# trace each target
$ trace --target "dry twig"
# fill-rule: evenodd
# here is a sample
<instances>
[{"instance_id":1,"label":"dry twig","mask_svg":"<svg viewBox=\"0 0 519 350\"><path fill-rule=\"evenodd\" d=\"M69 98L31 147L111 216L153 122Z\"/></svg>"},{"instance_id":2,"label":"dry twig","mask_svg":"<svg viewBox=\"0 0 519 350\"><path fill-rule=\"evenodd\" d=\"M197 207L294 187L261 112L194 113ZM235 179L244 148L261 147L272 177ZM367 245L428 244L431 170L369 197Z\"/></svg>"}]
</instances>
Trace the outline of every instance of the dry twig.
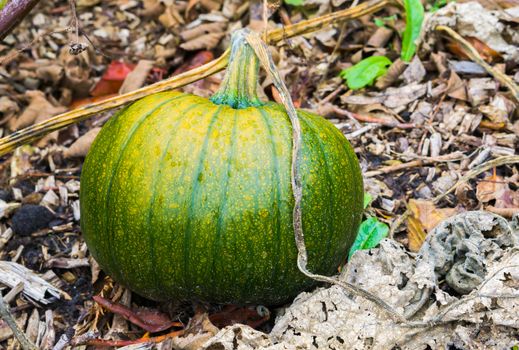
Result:
<instances>
[{"instance_id":1,"label":"dry twig","mask_svg":"<svg viewBox=\"0 0 519 350\"><path fill-rule=\"evenodd\" d=\"M456 182L450 189L434 198L432 202L437 203L442 199L445 198L448 194L452 193L457 187L473 178L486 171L492 168L508 164L514 164L519 163L519 156L515 155L513 156L503 156L486 162L478 166L471 170Z\"/></svg>"},{"instance_id":2,"label":"dry twig","mask_svg":"<svg viewBox=\"0 0 519 350\"><path fill-rule=\"evenodd\" d=\"M30 341L22 330L18 326L11 313L7 304L5 304L3 297L0 292L0 316L8 325L11 329L14 335L19 342L23 350L37 350L37 347Z\"/></svg>"},{"instance_id":3,"label":"dry twig","mask_svg":"<svg viewBox=\"0 0 519 350\"><path fill-rule=\"evenodd\" d=\"M417 167L421 167L425 165L432 164L439 162L447 162L452 161L459 160L462 155L458 152L454 152L443 156L433 157L421 157L417 156L419 159L404 163L383 167L376 170L366 172L364 175L366 177L371 177L398 171L411 168Z\"/></svg>"},{"instance_id":4,"label":"dry twig","mask_svg":"<svg viewBox=\"0 0 519 350\"><path fill-rule=\"evenodd\" d=\"M491 66L483 59L475 48L466 40L460 35L456 32L450 28L445 26L437 26L435 30L444 32L457 42L458 42L468 57L475 62L481 66L491 75L503 85L505 85L512 93L512 95L519 104L519 87L510 77L503 73L495 69Z\"/></svg>"},{"instance_id":5,"label":"dry twig","mask_svg":"<svg viewBox=\"0 0 519 350\"><path fill-rule=\"evenodd\" d=\"M362 115L355 113L342 109L336 106L333 106L333 111L341 116L345 116L352 119L363 122L379 124L381 125L403 129L411 129L418 127L413 123L402 123L375 117L367 115Z\"/></svg>"}]
</instances>

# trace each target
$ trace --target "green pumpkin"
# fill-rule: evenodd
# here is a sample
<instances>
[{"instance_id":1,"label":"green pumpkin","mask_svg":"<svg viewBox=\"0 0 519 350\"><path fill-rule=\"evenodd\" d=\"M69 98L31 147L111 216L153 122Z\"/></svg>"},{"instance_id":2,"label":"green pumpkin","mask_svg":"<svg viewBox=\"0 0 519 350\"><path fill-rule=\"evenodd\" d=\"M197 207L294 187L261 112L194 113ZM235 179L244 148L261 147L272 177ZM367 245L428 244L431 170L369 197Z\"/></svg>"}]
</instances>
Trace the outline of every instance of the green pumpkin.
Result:
<instances>
[{"instance_id":1,"label":"green pumpkin","mask_svg":"<svg viewBox=\"0 0 519 350\"><path fill-rule=\"evenodd\" d=\"M81 227L91 253L106 273L139 294L154 300L194 300L223 303L259 303L269 305L282 303L315 284L301 273L296 265L297 253L292 222L293 198L290 175L292 138L291 124L283 106L275 103L263 103L257 97L258 62L248 44L234 37L232 45L231 61L221 89L211 100L178 92L165 92L143 98L123 110L106 123L92 146L83 167L81 179ZM362 177L357 159L348 141L333 125L321 117L307 112L298 111L303 133L299 172L303 187L302 216L310 271L331 276L344 261L361 221L363 199Z\"/></svg>"}]
</instances>

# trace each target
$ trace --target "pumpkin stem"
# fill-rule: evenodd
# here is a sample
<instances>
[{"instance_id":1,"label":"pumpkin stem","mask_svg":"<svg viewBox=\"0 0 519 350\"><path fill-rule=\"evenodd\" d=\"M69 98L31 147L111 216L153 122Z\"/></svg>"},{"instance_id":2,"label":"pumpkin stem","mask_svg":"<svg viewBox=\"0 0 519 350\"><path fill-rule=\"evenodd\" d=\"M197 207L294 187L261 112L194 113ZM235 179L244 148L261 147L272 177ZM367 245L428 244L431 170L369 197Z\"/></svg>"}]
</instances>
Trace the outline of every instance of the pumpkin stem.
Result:
<instances>
[{"instance_id":1,"label":"pumpkin stem","mask_svg":"<svg viewBox=\"0 0 519 350\"><path fill-rule=\"evenodd\" d=\"M233 33L231 40L231 51L228 66L224 78L218 91L209 99L216 104L225 104L237 109L264 105L257 95L259 72L259 61L253 49L247 42L246 38L250 31L249 29L242 29Z\"/></svg>"}]
</instances>

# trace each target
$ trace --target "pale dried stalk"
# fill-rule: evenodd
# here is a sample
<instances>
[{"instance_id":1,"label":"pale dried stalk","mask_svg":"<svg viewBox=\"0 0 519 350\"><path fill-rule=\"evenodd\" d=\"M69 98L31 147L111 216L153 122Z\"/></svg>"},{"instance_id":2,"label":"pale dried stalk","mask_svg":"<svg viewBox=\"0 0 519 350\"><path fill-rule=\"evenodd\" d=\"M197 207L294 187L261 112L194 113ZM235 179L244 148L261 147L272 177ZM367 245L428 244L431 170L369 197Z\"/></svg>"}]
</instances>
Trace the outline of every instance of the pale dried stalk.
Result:
<instances>
[{"instance_id":1,"label":"pale dried stalk","mask_svg":"<svg viewBox=\"0 0 519 350\"><path fill-rule=\"evenodd\" d=\"M14 335L19 342L23 350L37 350L37 347L33 344L31 342L27 337L23 331L19 328L10 311L8 305L4 301L4 299L0 292L0 318L4 320L8 325L11 329Z\"/></svg>"},{"instance_id":2,"label":"pale dried stalk","mask_svg":"<svg viewBox=\"0 0 519 350\"><path fill-rule=\"evenodd\" d=\"M505 85L512 93L512 95L519 104L519 87L510 77L503 73L497 70L491 66L483 59L475 48L471 44L455 31L448 27L442 25L435 27L435 30L444 32L461 45L462 48L469 58L474 61L481 66L491 75L503 85Z\"/></svg>"},{"instance_id":3,"label":"pale dried stalk","mask_svg":"<svg viewBox=\"0 0 519 350\"><path fill-rule=\"evenodd\" d=\"M56 116L45 121L26 128L0 139L0 156L12 151L17 147L35 140L49 133L79 122L99 113L119 107L149 95L178 88L204 78L224 69L228 62L229 50L226 50L220 57L202 66L173 77L128 93L79 108ZM380 10L389 4L391 0L370 0L356 7L340 11L282 28L270 31L267 36L269 42L275 43L291 37L319 30L323 27L336 22L357 18Z\"/></svg>"},{"instance_id":4,"label":"pale dried stalk","mask_svg":"<svg viewBox=\"0 0 519 350\"><path fill-rule=\"evenodd\" d=\"M420 159L413 160L409 162L384 167L374 170L363 173L365 177L371 177L379 175L386 174L415 167L421 167L425 165L432 164L440 162L447 162L454 161L462 159L463 154L456 152L442 156L434 157L420 157Z\"/></svg>"},{"instance_id":5,"label":"pale dried stalk","mask_svg":"<svg viewBox=\"0 0 519 350\"><path fill-rule=\"evenodd\" d=\"M294 36L301 35L317 31L328 25L348 19L357 18L380 10L388 6L392 2L388 0L383 1L377 0L370 0L352 8L347 9L335 12L322 16L278 29L269 31L267 44L275 43Z\"/></svg>"}]
</instances>

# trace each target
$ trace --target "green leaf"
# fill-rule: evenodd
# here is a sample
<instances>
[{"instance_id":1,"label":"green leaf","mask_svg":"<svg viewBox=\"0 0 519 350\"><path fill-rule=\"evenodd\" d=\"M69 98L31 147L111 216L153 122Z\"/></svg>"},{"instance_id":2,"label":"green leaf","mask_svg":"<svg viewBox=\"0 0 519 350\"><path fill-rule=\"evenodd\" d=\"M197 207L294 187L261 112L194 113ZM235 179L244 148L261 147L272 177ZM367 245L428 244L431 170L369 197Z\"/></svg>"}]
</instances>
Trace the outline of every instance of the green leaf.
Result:
<instances>
[{"instance_id":1,"label":"green leaf","mask_svg":"<svg viewBox=\"0 0 519 350\"><path fill-rule=\"evenodd\" d=\"M372 56L363 60L351 67L341 71L339 75L346 80L347 85L350 89L355 90L360 89L368 85L371 85L377 78L386 73L387 69L391 64L391 62L386 56Z\"/></svg>"},{"instance_id":2,"label":"green leaf","mask_svg":"<svg viewBox=\"0 0 519 350\"><path fill-rule=\"evenodd\" d=\"M401 57L402 60L406 62L410 62L415 53L416 49L416 40L419 38L424 18L424 8L420 0L404 0L404 4L406 15L406 26L403 35Z\"/></svg>"},{"instance_id":3,"label":"green leaf","mask_svg":"<svg viewBox=\"0 0 519 350\"><path fill-rule=\"evenodd\" d=\"M430 12L434 13L435 12L439 10L441 8L447 5L448 4L448 0L435 0L431 7ZM454 1L456 0L452 0ZM519 350L518 348L517 350Z\"/></svg>"},{"instance_id":4,"label":"green leaf","mask_svg":"<svg viewBox=\"0 0 519 350\"><path fill-rule=\"evenodd\" d=\"M388 22L390 23L394 22L397 18L396 14L394 15L383 17L375 18L374 22L376 26L381 27L385 26ZM447 0L442 0L445 1Z\"/></svg>"},{"instance_id":5,"label":"green leaf","mask_svg":"<svg viewBox=\"0 0 519 350\"><path fill-rule=\"evenodd\" d=\"M303 5L304 1L305 0L284 0L285 3L293 6L299 6Z\"/></svg>"},{"instance_id":6,"label":"green leaf","mask_svg":"<svg viewBox=\"0 0 519 350\"><path fill-rule=\"evenodd\" d=\"M373 198L369 193L365 192L364 193L364 199L363 208L366 209L373 199Z\"/></svg>"},{"instance_id":7,"label":"green leaf","mask_svg":"<svg viewBox=\"0 0 519 350\"><path fill-rule=\"evenodd\" d=\"M4 8L3 7L7 4L8 0L0 0L0 10Z\"/></svg>"},{"instance_id":8,"label":"green leaf","mask_svg":"<svg viewBox=\"0 0 519 350\"><path fill-rule=\"evenodd\" d=\"M386 24L385 23L382 19L378 18L375 18L374 22L377 27L382 27Z\"/></svg>"},{"instance_id":9,"label":"green leaf","mask_svg":"<svg viewBox=\"0 0 519 350\"><path fill-rule=\"evenodd\" d=\"M348 260L350 259L354 252L358 250L369 249L374 247L378 245L382 239L388 235L389 229L388 225L379 221L376 217L368 217L360 226L359 231L355 240L351 248L348 256Z\"/></svg>"}]
</instances>

